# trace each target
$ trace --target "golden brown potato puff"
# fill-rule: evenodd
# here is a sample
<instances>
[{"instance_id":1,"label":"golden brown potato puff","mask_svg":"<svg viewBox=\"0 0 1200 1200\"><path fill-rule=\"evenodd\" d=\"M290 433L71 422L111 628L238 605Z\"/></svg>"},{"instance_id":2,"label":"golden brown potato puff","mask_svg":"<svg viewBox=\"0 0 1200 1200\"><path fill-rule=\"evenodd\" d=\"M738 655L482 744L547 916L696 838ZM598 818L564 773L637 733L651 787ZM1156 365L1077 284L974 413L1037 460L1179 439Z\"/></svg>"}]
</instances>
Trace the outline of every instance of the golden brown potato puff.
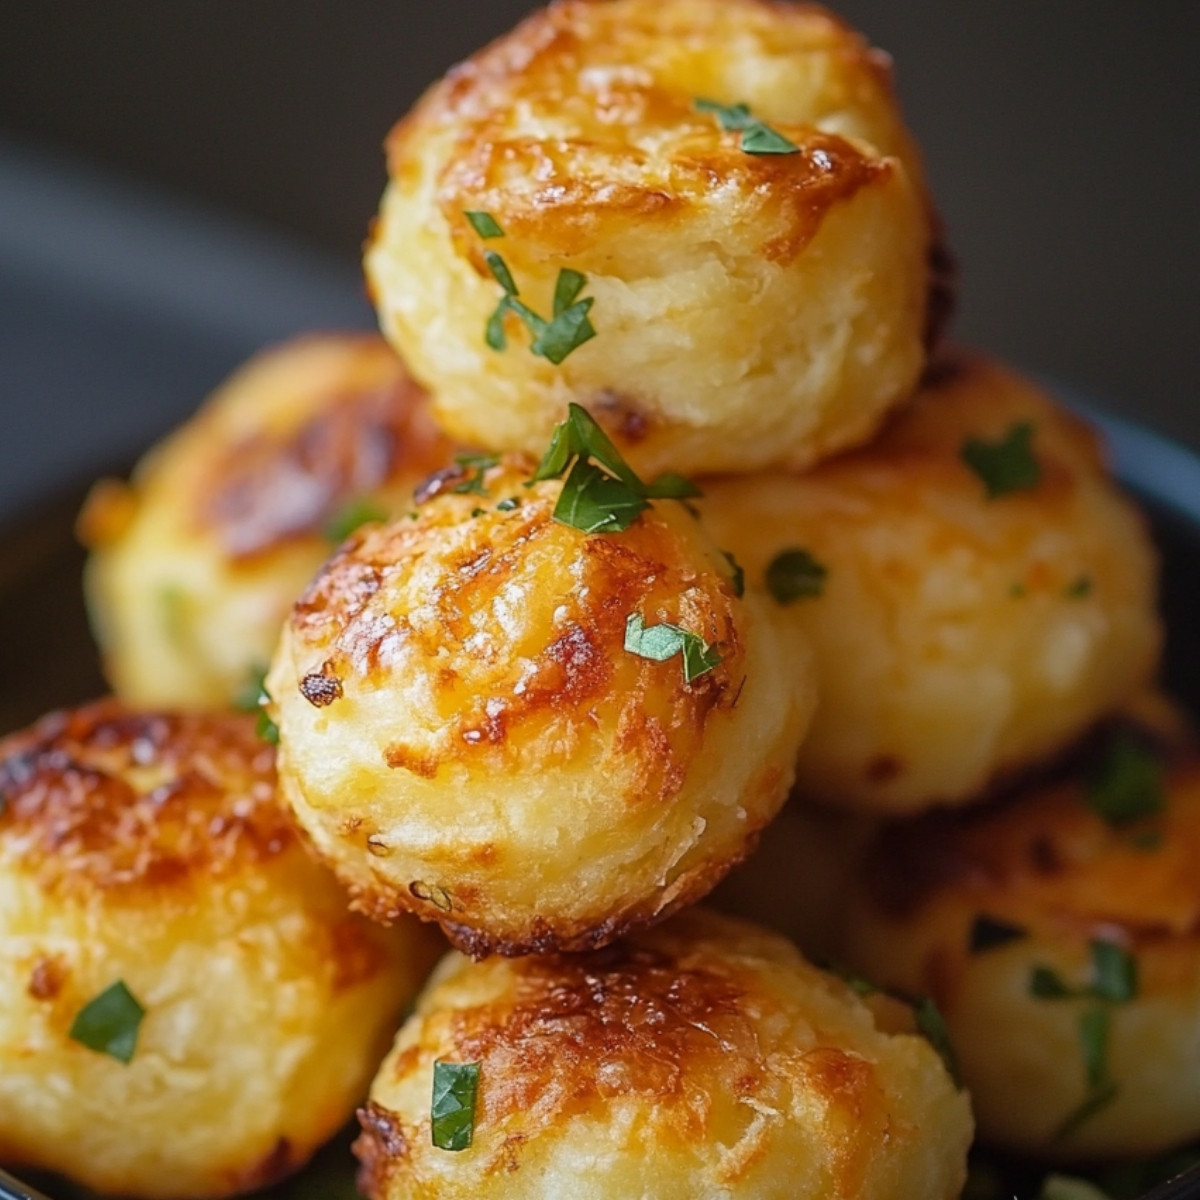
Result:
<instances>
[{"instance_id":1,"label":"golden brown potato puff","mask_svg":"<svg viewBox=\"0 0 1200 1200\"><path fill-rule=\"evenodd\" d=\"M1194 743L1183 745L1152 727L1122 719L1099 729L1074 759L997 804L896 825L872 846L849 904L843 954L853 967L882 984L932 993L945 1017L972 1098L982 1139L1005 1149L1058 1162L1150 1155L1200 1135L1200 1083L1187 1065L1200 1053L1200 915L1200 761Z\"/></svg>"},{"instance_id":2,"label":"golden brown potato puff","mask_svg":"<svg viewBox=\"0 0 1200 1200\"><path fill-rule=\"evenodd\" d=\"M449 459L452 446L434 429L423 393L380 337L358 334L320 334L300 338L258 355L231 377L185 425L141 461L129 485L106 480L95 488L80 521L80 532L93 551L87 573L88 601L109 677L118 693L135 705L224 707L269 660L282 620L321 562L359 520L383 518L411 507L411 489L420 478Z\"/></svg>"},{"instance_id":3,"label":"golden brown potato puff","mask_svg":"<svg viewBox=\"0 0 1200 1200\"><path fill-rule=\"evenodd\" d=\"M325 565L286 626L267 684L281 736L281 779L299 819L364 910L382 919L408 909L439 923L457 946L477 955L591 948L699 898L746 852L787 795L794 757L815 702L806 649L798 633L777 631L768 605L756 597L740 598L731 565L682 503L656 500L623 531L585 533L555 516L572 480L531 480L532 461L515 456L450 469L432 476L415 517L359 532Z\"/></svg>"},{"instance_id":4,"label":"golden brown potato puff","mask_svg":"<svg viewBox=\"0 0 1200 1200\"><path fill-rule=\"evenodd\" d=\"M870 1008L840 980L807 964L785 939L731 919L693 909L653 929L590 955L470 962L454 953L441 965L375 1080L356 1150L363 1164L359 1183L370 1200L459 1200L643 1197L647 1200L750 1200L952 1200L962 1187L971 1126L969 1106L929 1044L914 1032L911 1010L891 1000ZM467 1118L437 1097L439 1075L459 1087Z\"/></svg>"},{"instance_id":5,"label":"golden brown potato puff","mask_svg":"<svg viewBox=\"0 0 1200 1200\"><path fill-rule=\"evenodd\" d=\"M295 1170L345 1121L377 1066L400 1009L417 989L437 952L416 921L385 931L349 911L343 889L305 852L289 813L277 800L272 748L256 738L251 717L136 712L107 700L74 711L54 713L0 746L0 1162L54 1170L103 1193L154 1198L220 1197L253 1190Z\"/></svg>"},{"instance_id":6,"label":"golden brown potato puff","mask_svg":"<svg viewBox=\"0 0 1200 1200\"><path fill-rule=\"evenodd\" d=\"M944 309L944 281L930 262L943 260L917 152L898 112L887 59L829 13L814 6L749 0L560 0L449 73L394 130L388 142L389 184L365 261L383 329L432 392L439 419L455 436L497 449L539 450L571 400L591 408L635 465L645 470L746 471L781 464L803 466L870 437L888 409L909 395L924 365L933 309Z\"/></svg>"},{"instance_id":7,"label":"golden brown potato puff","mask_svg":"<svg viewBox=\"0 0 1200 1200\"><path fill-rule=\"evenodd\" d=\"M913 401L873 443L805 473L704 480L703 516L722 546L733 551L746 570L748 588L767 588L786 616L811 640L818 671L821 701L798 765L798 789L815 800L886 815L969 801L995 780L1056 753L1151 680L1158 662L1162 628L1157 612L1157 562L1143 519L1110 478L1096 434L1033 384L984 357L959 354L942 361Z\"/></svg>"}]
</instances>

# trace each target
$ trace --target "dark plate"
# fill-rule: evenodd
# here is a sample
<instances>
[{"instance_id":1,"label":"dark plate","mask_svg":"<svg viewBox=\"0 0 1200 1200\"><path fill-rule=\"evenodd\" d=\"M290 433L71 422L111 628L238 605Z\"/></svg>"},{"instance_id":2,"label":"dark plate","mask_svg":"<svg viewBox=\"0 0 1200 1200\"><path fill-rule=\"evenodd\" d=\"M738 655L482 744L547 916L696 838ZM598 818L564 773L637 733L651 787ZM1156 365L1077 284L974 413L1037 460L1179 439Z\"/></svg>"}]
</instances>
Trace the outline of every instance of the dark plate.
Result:
<instances>
[{"instance_id":1,"label":"dark plate","mask_svg":"<svg viewBox=\"0 0 1200 1200\"><path fill-rule=\"evenodd\" d=\"M104 687L87 624L79 583L83 556L73 537L73 523L87 486L68 492L33 514L0 529L0 654L4 683L0 690L0 733L26 725L52 707L76 703L97 695ZM1200 458L1146 429L1088 411L1108 437L1118 475L1144 506L1162 556L1162 607L1169 635L1164 662L1167 688L1193 710L1200 713L1200 630L1194 618L1196 599L1200 594ZM354 1195L344 1136L301 1176L269 1193L278 1200L323 1200ZM1200 1165L1142 1195L1138 1200L1200 1200ZM990 1194L980 1191L981 1200L1010 1200L1012 1189L1006 1182ZM1067 388L1056 389L1074 403Z\"/></svg>"}]
</instances>

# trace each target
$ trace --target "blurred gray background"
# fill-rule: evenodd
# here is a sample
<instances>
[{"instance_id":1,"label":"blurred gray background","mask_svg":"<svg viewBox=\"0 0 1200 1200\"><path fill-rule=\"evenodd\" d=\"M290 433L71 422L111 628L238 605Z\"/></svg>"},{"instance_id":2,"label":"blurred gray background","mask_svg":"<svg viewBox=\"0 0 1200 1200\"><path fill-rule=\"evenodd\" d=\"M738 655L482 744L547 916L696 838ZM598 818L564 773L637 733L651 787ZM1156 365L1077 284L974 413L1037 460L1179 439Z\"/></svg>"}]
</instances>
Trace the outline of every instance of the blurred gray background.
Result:
<instances>
[{"instance_id":1,"label":"blurred gray background","mask_svg":"<svg viewBox=\"0 0 1200 1200\"><path fill-rule=\"evenodd\" d=\"M261 343L314 324L370 323L358 276L358 250L384 181L380 142L391 124L433 77L529 10L527 0L340 0L219 0L166 4L158 0L10 0L0 5L0 405L5 431L0 513L19 511L78 475L124 460L182 416L236 363ZM1008 0L1003 5L956 0L846 0L839 10L895 57L898 85L963 269L958 334L1199 446L1200 241L1196 199L1200 177L1200 5L1191 0Z\"/></svg>"}]
</instances>

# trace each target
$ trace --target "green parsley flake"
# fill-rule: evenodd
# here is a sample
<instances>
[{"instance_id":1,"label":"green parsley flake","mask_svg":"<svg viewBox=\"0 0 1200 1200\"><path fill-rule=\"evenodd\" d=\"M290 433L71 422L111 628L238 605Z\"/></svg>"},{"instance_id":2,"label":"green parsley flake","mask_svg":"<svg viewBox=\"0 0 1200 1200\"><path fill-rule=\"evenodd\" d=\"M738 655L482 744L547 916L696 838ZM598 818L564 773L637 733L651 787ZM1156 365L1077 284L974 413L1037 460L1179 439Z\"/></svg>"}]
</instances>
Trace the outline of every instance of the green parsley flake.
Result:
<instances>
[{"instance_id":1,"label":"green parsley flake","mask_svg":"<svg viewBox=\"0 0 1200 1200\"><path fill-rule=\"evenodd\" d=\"M722 130L729 132L741 132L740 149L750 155L789 155L798 153L800 148L753 115L746 104L723 105L710 99L699 98L694 101L694 106L697 111L715 116Z\"/></svg>"},{"instance_id":2,"label":"green parsley flake","mask_svg":"<svg viewBox=\"0 0 1200 1200\"><path fill-rule=\"evenodd\" d=\"M669 622L647 627L641 614L631 613L627 619L624 648L628 652L656 662L664 662L678 654L682 655L684 681L689 684L723 662L720 653L698 635Z\"/></svg>"},{"instance_id":3,"label":"green parsley flake","mask_svg":"<svg viewBox=\"0 0 1200 1200\"><path fill-rule=\"evenodd\" d=\"M1084 599L1091 595L1093 588L1092 579L1086 575L1081 575L1064 589L1064 596L1069 599Z\"/></svg>"},{"instance_id":4,"label":"green parsley flake","mask_svg":"<svg viewBox=\"0 0 1200 1200\"><path fill-rule=\"evenodd\" d=\"M982 953L1027 937L1029 932L1023 927L980 913L974 920L969 937L969 949L972 954Z\"/></svg>"},{"instance_id":5,"label":"green parsley flake","mask_svg":"<svg viewBox=\"0 0 1200 1200\"><path fill-rule=\"evenodd\" d=\"M462 1151L472 1145L480 1070L480 1063L451 1063L438 1060L434 1064L431 1110L431 1134L433 1146L450 1151Z\"/></svg>"},{"instance_id":6,"label":"green parsley flake","mask_svg":"<svg viewBox=\"0 0 1200 1200\"><path fill-rule=\"evenodd\" d=\"M483 211L464 211L464 215L476 233L483 239L490 239L501 238L505 236L502 228L491 214Z\"/></svg>"},{"instance_id":7,"label":"green parsley flake","mask_svg":"<svg viewBox=\"0 0 1200 1200\"><path fill-rule=\"evenodd\" d=\"M947 1071L955 1085L961 1089L962 1083L956 1057L945 1020L931 997L923 996L918 999L914 1007L914 1012L918 1029L942 1059Z\"/></svg>"},{"instance_id":8,"label":"green parsley flake","mask_svg":"<svg viewBox=\"0 0 1200 1200\"><path fill-rule=\"evenodd\" d=\"M335 545L339 545L361 526L371 522L381 522L387 520L388 512L368 498L358 498L351 501L327 522L322 531L325 538Z\"/></svg>"},{"instance_id":9,"label":"green parsley flake","mask_svg":"<svg viewBox=\"0 0 1200 1200\"><path fill-rule=\"evenodd\" d=\"M265 689L266 668L257 664L249 668L245 679L233 698L233 707L238 711L244 713L254 713L269 699Z\"/></svg>"},{"instance_id":10,"label":"green parsley flake","mask_svg":"<svg viewBox=\"0 0 1200 1200\"><path fill-rule=\"evenodd\" d=\"M581 406L573 403L569 405L567 419L555 428L548 448L531 479L531 483L561 477L570 467L553 514L554 519L587 533L619 532L628 528L648 506L651 499L681 499L701 495L699 489L681 476L670 474L661 476L647 486L629 466L605 432Z\"/></svg>"},{"instance_id":11,"label":"green parsley flake","mask_svg":"<svg viewBox=\"0 0 1200 1200\"><path fill-rule=\"evenodd\" d=\"M977 438L968 438L960 451L961 460L983 481L988 500L1036 487L1041 480L1041 467L1032 450L1033 424L1029 422L1014 423L998 441L992 442Z\"/></svg>"},{"instance_id":12,"label":"green parsley flake","mask_svg":"<svg viewBox=\"0 0 1200 1200\"><path fill-rule=\"evenodd\" d=\"M455 462L465 469L465 477L450 490L455 494L474 494L486 497L489 495L484 484L485 472L499 464L499 458L495 456L472 454L464 454L456 457Z\"/></svg>"},{"instance_id":13,"label":"green parsley flake","mask_svg":"<svg viewBox=\"0 0 1200 1200\"><path fill-rule=\"evenodd\" d=\"M483 256L488 269L504 293L485 325L485 342L493 351L502 352L507 349L506 319L511 312L526 325L532 336L530 350L534 355L545 358L554 365L559 365L576 349L597 335L590 318L594 297L578 299L587 282L586 275L569 268L560 268L555 285L552 317L548 322L518 299L520 292L511 270L499 253L486 249ZM465 216L482 239L504 237L504 232L489 213L466 211Z\"/></svg>"},{"instance_id":14,"label":"green parsley flake","mask_svg":"<svg viewBox=\"0 0 1200 1200\"><path fill-rule=\"evenodd\" d=\"M519 498L513 497L509 497L498 502L496 506L497 510L507 512L512 511L518 508L520 504Z\"/></svg>"},{"instance_id":15,"label":"green parsley flake","mask_svg":"<svg viewBox=\"0 0 1200 1200\"><path fill-rule=\"evenodd\" d=\"M799 548L784 551L775 556L766 569L765 580L767 588L778 603L786 605L803 598L819 597L823 592L828 570L807 551Z\"/></svg>"},{"instance_id":16,"label":"green parsley flake","mask_svg":"<svg viewBox=\"0 0 1200 1200\"><path fill-rule=\"evenodd\" d=\"M1070 986L1049 967L1036 966L1030 976L1029 991L1036 998L1053 1000L1086 998L1095 1001L1079 1015L1077 1030L1086 1079L1086 1092L1082 1103L1066 1117L1055 1134L1055 1141L1067 1138L1112 1101L1118 1093L1118 1085L1109 1074L1108 1049L1112 1007L1127 1003L1136 997L1138 990L1137 960L1118 944L1095 938L1091 943L1091 979L1087 985Z\"/></svg>"},{"instance_id":17,"label":"green parsley flake","mask_svg":"<svg viewBox=\"0 0 1200 1200\"><path fill-rule=\"evenodd\" d=\"M1127 733L1121 733L1113 738L1097 768L1089 774L1085 788L1085 799L1088 806L1111 826L1119 827L1142 818L1160 814L1166 807L1163 764L1160 759L1139 740Z\"/></svg>"},{"instance_id":18,"label":"green parsley flake","mask_svg":"<svg viewBox=\"0 0 1200 1200\"><path fill-rule=\"evenodd\" d=\"M135 1053L140 1026L145 1010L135 998L123 981L117 981L86 1004L76 1015L68 1033L71 1039L97 1052L105 1054L126 1064L131 1061Z\"/></svg>"},{"instance_id":19,"label":"green parsley flake","mask_svg":"<svg viewBox=\"0 0 1200 1200\"><path fill-rule=\"evenodd\" d=\"M271 745L278 745L280 738L280 733L277 725L264 708L259 710L256 725L256 734L263 741Z\"/></svg>"}]
</instances>

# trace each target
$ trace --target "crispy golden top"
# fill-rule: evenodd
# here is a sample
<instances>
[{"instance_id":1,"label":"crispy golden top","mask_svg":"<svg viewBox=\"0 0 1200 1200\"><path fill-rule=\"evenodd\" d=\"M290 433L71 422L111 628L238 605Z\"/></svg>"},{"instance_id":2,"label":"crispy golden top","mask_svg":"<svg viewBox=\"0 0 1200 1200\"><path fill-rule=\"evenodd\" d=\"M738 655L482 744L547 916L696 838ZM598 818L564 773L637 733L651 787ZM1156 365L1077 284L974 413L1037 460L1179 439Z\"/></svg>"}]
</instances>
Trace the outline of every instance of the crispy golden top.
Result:
<instances>
[{"instance_id":1,"label":"crispy golden top","mask_svg":"<svg viewBox=\"0 0 1200 1200\"><path fill-rule=\"evenodd\" d=\"M486 495L454 493L468 478L466 468L439 472L418 493L425 499L415 518L363 531L332 558L293 611L293 629L313 664L300 683L306 699L335 713L341 697L357 690L391 688L412 698L406 719L420 725L420 737L388 748L388 765L431 777L447 762L492 766L522 761L536 767L569 760L599 726L621 756L641 764L634 791L645 799L665 798L678 790L711 711L736 704L744 654L736 620L740 607L728 580L701 541L690 516L672 502L659 502L623 534L587 535L551 519L561 484L553 480L526 487L530 463L515 455L483 475ZM624 650L627 618L640 613L647 625L671 622L717 646L723 661L713 670L685 684L679 656L657 663Z\"/></svg>"},{"instance_id":2,"label":"crispy golden top","mask_svg":"<svg viewBox=\"0 0 1200 1200\"><path fill-rule=\"evenodd\" d=\"M891 94L888 61L830 14L814 6L750 0L563 0L528 17L518 28L452 71L394 131L388 143L391 174L401 180L416 169L425 136L453 138L437 197L461 250L485 270L478 238L462 216L463 209L489 211L509 235L502 248L518 266L529 266L550 252L595 270L638 241L631 216L661 238L678 222L714 217L713 239L727 247L751 237L756 253L787 263L803 250L829 208L897 165L884 156L900 154L919 172ZM721 131L714 116L696 111L697 98L749 103L754 114L801 148L798 154L754 156L740 150L740 133Z\"/></svg>"},{"instance_id":3,"label":"crispy golden top","mask_svg":"<svg viewBox=\"0 0 1200 1200\"><path fill-rule=\"evenodd\" d=\"M319 533L345 506L400 476L425 474L446 459L450 445L429 418L425 391L409 377L399 361L375 339L364 339L347 362L339 388L323 398L301 423L285 428L261 427L222 447L213 458L195 493L195 521L200 527L213 529L231 558L244 558L266 551L287 540Z\"/></svg>"},{"instance_id":4,"label":"crispy golden top","mask_svg":"<svg viewBox=\"0 0 1200 1200\"><path fill-rule=\"evenodd\" d=\"M126 886L166 886L192 878L225 874L275 857L294 845L296 835L289 816L276 800L274 751L256 737L253 718L239 715L173 715L130 712L111 699L51 714L29 729L0 741L0 854L35 874L47 889L111 889Z\"/></svg>"},{"instance_id":5,"label":"crispy golden top","mask_svg":"<svg viewBox=\"0 0 1200 1200\"><path fill-rule=\"evenodd\" d=\"M778 954L781 942L692 910L672 922L591 954L488 960L451 979L429 992L417 1011L421 1035L400 1047L377 1082L376 1094L424 1069L432 1059L480 1064L475 1128L498 1173L514 1167L527 1140L561 1131L574 1116L598 1115L616 1104L638 1104L664 1153L747 1134L744 1124L730 1115L742 1103L760 1112L792 1114L800 1110L821 1130L831 1172L847 1195L854 1195L865 1167L864 1140L889 1133L888 1101L878 1064L849 1044L848 1017L824 1027L830 1000L807 1006L812 993L845 991L845 1004L853 1004L849 990L809 969L792 979L782 958L769 962L768 945ZM364 1132L356 1145L369 1195L384 1195L383 1182L413 1154L412 1142L429 1134L402 1121L381 1102L360 1113ZM751 1166L767 1147L750 1136L729 1161L729 1182Z\"/></svg>"},{"instance_id":6,"label":"crispy golden top","mask_svg":"<svg viewBox=\"0 0 1200 1200\"><path fill-rule=\"evenodd\" d=\"M1124 721L1113 721L1095 732L1083 746L1039 780L1020 781L996 801L963 811L935 814L891 828L874 847L864 872L875 902L883 912L907 921L919 921L926 905L946 902L1053 936L1068 929L1088 934L1102 928L1121 927L1131 941L1200 932L1200 890L1194 865L1200 860L1200 759L1193 748L1162 744L1151 731ZM1164 762L1165 812L1124 826L1111 824L1089 806L1086 791L1103 753L1116 737L1132 738Z\"/></svg>"}]
</instances>

